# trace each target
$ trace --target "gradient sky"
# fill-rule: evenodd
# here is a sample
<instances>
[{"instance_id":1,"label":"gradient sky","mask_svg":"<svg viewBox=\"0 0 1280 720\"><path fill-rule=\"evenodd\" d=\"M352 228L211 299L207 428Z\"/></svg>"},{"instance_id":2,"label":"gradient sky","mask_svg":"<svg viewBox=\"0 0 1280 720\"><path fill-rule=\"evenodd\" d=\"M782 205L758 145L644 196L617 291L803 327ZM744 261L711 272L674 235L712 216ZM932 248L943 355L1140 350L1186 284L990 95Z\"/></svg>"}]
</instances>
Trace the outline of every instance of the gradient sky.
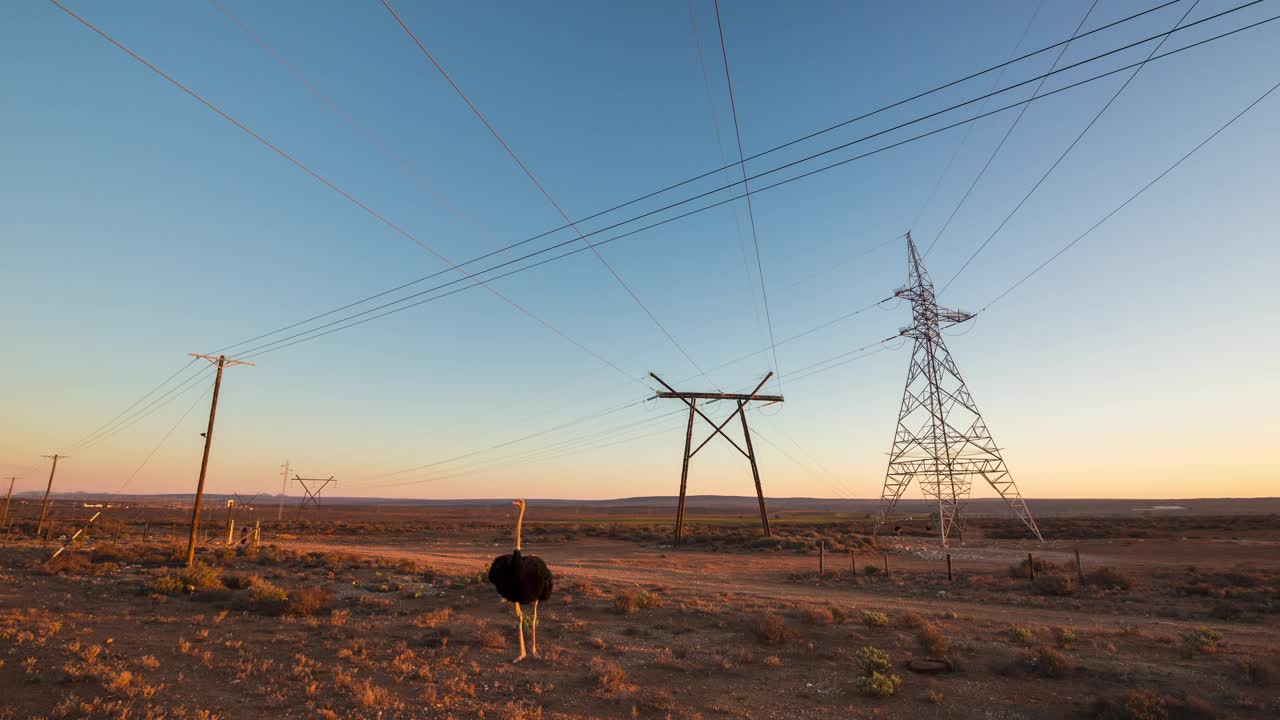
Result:
<instances>
[{"instance_id":1,"label":"gradient sky","mask_svg":"<svg viewBox=\"0 0 1280 720\"><path fill-rule=\"evenodd\" d=\"M69 448L183 365L189 352L208 352L445 268L441 262L239 130L47 2L12 4L0 29L0 252L4 302L0 304L0 473L20 475L18 490L41 490L49 466L40 456ZM1196 497L1276 495L1274 432L1280 390L1275 175L1280 160L1278 92L1016 292L947 339L1026 497ZM672 401L643 403L461 461L388 477L645 399L648 391L480 288L277 352L226 372L207 489L216 492L277 491L284 459L305 475L338 476L337 494L425 497L614 497L675 492L684 422ZM220 2L414 171L389 159L209 2L67 0L70 8L426 243L458 261L561 225L563 221L378 2ZM687 3L401 3L395 8L563 207L576 218L718 166L738 157L712 3L693 1L710 102ZM721 7L744 148L748 155L1009 58L1037 6L1029 1L776 4L727 0ZM891 295L905 280L904 230L929 244L1014 117L1008 112L941 134L754 197L754 208L775 336L780 340ZM1150 64L941 300L952 307L977 309L1095 222L1280 79L1280 21ZM911 348L899 345L794 382L791 372L895 334L909 319L909 306L891 302L777 348L785 403L752 414L767 494L779 496L877 497ZM738 202L600 248L603 255L704 369L768 346L744 203ZM589 251L495 283L502 292L637 379L652 369L685 389L709 389L704 381ZM940 288L1121 84L1127 72L1033 104L930 256L928 266ZM210 381L59 465L57 490L190 493L198 468ZM988 91L989 75L748 165L757 171ZM746 463L725 443L714 443L692 463L691 493L748 494L752 485ZM1188 0L1071 45L1065 64L1170 28L1192 2ZM1026 52L1070 36L1090 2L1046 0L1020 46ZM1167 50L1279 12L1270 0L1170 39ZM718 386L746 391L773 363L767 352L710 374ZM1158 3L1101 0L1084 26L1091 29ZM1050 81L1045 90L1145 57L1150 44ZM1044 72L1053 53L1008 68L1000 86ZM1239 4L1202 0L1189 21Z\"/></svg>"}]
</instances>

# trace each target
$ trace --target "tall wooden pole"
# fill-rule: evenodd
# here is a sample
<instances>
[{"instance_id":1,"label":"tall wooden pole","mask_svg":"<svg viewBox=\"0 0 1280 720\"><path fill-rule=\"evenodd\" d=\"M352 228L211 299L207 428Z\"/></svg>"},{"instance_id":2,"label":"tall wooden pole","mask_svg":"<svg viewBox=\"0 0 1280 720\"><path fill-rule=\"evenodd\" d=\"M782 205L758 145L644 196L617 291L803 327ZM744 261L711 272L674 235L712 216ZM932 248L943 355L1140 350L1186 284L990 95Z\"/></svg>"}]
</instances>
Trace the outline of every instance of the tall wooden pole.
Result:
<instances>
[{"instance_id":1,"label":"tall wooden pole","mask_svg":"<svg viewBox=\"0 0 1280 720\"><path fill-rule=\"evenodd\" d=\"M199 477L194 503L186 561L188 567L193 565L197 540L201 506L213 434L215 417L221 382L225 365L225 356L219 356L217 360L217 369L211 404Z\"/></svg>"},{"instance_id":2,"label":"tall wooden pole","mask_svg":"<svg viewBox=\"0 0 1280 720\"><path fill-rule=\"evenodd\" d=\"M764 536L771 537L771 533L759 472L745 413L743 409L743 401L739 400L737 405L742 425L748 457L753 475L758 501Z\"/></svg>"},{"instance_id":3,"label":"tall wooden pole","mask_svg":"<svg viewBox=\"0 0 1280 720\"><path fill-rule=\"evenodd\" d=\"M0 514L0 529L3 529L8 518L10 508L12 492L17 477L10 477L9 480L10 480L7 493L5 498L3 511Z\"/></svg>"},{"instance_id":4,"label":"tall wooden pole","mask_svg":"<svg viewBox=\"0 0 1280 720\"><path fill-rule=\"evenodd\" d=\"M693 427L695 414L696 400L690 400L688 420L682 465L680 486L673 546L678 546L681 542L684 523L687 483Z\"/></svg>"},{"instance_id":5,"label":"tall wooden pole","mask_svg":"<svg viewBox=\"0 0 1280 720\"><path fill-rule=\"evenodd\" d=\"M38 535L43 527L47 514L48 501L58 461L60 458L64 459L70 456L55 454L51 456L43 456L52 459L52 466L45 494L42 503L41 512L36 531Z\"/></svg>"}]
</instances>

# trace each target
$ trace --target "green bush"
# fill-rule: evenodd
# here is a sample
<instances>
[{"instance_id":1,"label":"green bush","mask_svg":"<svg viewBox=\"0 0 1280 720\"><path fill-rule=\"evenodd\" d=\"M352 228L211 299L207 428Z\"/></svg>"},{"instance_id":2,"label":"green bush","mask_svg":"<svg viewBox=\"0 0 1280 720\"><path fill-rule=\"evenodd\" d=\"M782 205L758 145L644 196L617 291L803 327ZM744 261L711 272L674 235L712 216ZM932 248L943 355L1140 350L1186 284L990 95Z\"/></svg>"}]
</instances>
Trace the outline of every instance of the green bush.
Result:
<instances>
[{"instance_id":1,"label":"green bush","mask_svg":"<svg viewBox=\"0 0 1280 720\"><path fill-rule=\"evenodd\" d=\"M1054 631L1054 638L1057 646L1064 649L1069 648L1076 642L1077 637L1074 631L1069 628L1056 628Z\"/></svg>"},{"instance_id":2,"label":"green bush","mask_svg":"<svg viewBox=\"0 0 1280 720\"><path fill-rule=\"evenodd\" d=\"M891 659L887 652L878 648L870 646L864 646L856 653L856 658L861 666L864 675L869 675L887 672L891 667Z\"/></svg>"},{"instance_id":3,"label":"green bush","mask_svg":"<svg viewBox=\"0 0 1280 720\"><path fill-rule=\"evenodd\" d=\"M1019 626L1015 625L1010 628L1009 633L1011 638L1016 642L1024 644L1031 644L1034 636L1032 630L1024 626Z\"/></svg>"},{"instance_id":4,"label":"green bush","mask_svg":"<svg viewBox=\"0 0 1280 720\"><path fill-rule=\"evenodd\" d=\"M860 616L863 623L869 627L879 627L888 625L889 621L889 616L885 613L880 611L862 610Z\"/></svg>"},{"instance_id":5,"label":"green bush","mask_svg":"<svg viewBox=\"0 0 1280 720\"><path fill-rule=\"evenodd\" d=\"M179 572L178 577L188 587L188 592L217 590L223 588L221 573L207 565L197 563L183 569Z\"/></svg>"},{"instance_id":6,"label":"green bush","mask_svg":"<svg viewBox=\"0 0 1280 720\"><path fill-rule=\"evenodd\" d=\"M897 693L902 683L901 678L895 674L883 674L878 671L867 676L859 678L857 682L859 690L863 695L874 697L890 697Z\"/></svg>"},{"instance_id":7,"label":"green bush","mask_svg":"<svg viewBox=\"0 0 1280 720\"><path fill-rule=\"evenodd\" d=\"M1181 634L1183 645L1190 650L1198 652L1211 652L1217 648L1222 639L1221 633L1211 628L1205 627L1199 627L1193 630L1185 631Z\"/></svg>"}]
</instances>

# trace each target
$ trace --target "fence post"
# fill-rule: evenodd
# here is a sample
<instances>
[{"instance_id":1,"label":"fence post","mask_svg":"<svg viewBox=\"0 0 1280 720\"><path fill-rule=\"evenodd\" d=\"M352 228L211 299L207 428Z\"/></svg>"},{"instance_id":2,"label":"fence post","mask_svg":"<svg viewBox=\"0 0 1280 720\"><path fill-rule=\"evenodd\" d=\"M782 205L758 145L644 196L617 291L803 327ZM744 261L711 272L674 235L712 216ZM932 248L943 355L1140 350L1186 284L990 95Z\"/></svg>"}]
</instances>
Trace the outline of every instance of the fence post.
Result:
<instances>
[{"instance_id":1,"label":"fence post","mask_svg":"<svg viewBox=\"0 0 1280 720\"><path fill-rule=\"evenodd\" d=\"M947 573L948 581L951 582L953 581L953 567L952 556L948 553L946 556L947 569Z\"/></svg>"},{"instance_id":2,"label":"fence post","mask_svg":"<svg viewBox=\"0 0 1280 720\"><path fill-rule=\"evenodd\" d=\"M1034 581L1035 579L1035 573L1034 562L1032 553L1029 552L1027 556L1028 570L1028 574L1029 580Z\"/></svg>"},{"instance_id":3,"label":"fence post","mask_svg":"<svg viewBox=\"0 0 1280 720\"><path fill-rule=\"evenodd\" d=\"M150 521L146 521L144 525L143 542L149 542Z\"/></svg>"},{"instance_id":4,"label":"fence post","mask_svg":"<svg viewBox=\"0 0 1280 720\"><path fill-rule=\"evenodd\" d=\"M883 556L884 572L886 577L890 576L890 571L888 557L887 553L884 553Z\"/></svg>"},{"instance_id":5,"label":"fence post","mask_svg":"<svg viewBox=\"0 0 1280 720\"><path fill-rule=\"evenodd\" d=\"M820 540L819 545L819 576L821 577L825 575L825 540Z\"/></svg>"},{"instance_id":6,"label":"fence post","mask_svg":"<svg viewBox=\"0 0 1280 720\"><path fill-rule=\"evenodd\" d=\"M852 573L856 576L857 572L856 561L856 557L855 550L851 548L849 552L850 556Z\"/></svg>"}]
</instances>

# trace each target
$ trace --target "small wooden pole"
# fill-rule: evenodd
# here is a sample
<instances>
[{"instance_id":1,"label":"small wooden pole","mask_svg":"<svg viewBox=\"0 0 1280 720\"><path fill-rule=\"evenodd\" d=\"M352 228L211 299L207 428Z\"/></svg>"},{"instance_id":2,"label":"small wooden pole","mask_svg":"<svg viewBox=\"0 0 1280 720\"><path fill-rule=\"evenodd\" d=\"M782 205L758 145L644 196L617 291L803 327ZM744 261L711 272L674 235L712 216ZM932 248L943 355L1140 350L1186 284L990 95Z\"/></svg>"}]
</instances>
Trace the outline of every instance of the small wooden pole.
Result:
<instances>
[{"instance_id":1,"label":"small wooden pole","mask_svg":"<svg viewBox=\"0 0 1280 720\"><path fill-rule=\"evenodd\" d=\"M883 556L884 572L887 578L890 574L888 556L886 552Z\"/></svg>"},{"instance_id":2,"label":"small wooden pole","mask_svg":"<svg viewBox=\"0 0 1280 720\"><path fill-rule=\"evenodd\" d=\"M114 525L112 540L113 543L117 543L121 528L121 524L118 520Z\"/></svg>"},{"instance_id":3,"label":"small wooden pole","mask_svg":"<svg viewBox=\"0 0 1280 720\"><path fill-rule=\"evenodd\" d=\"M1084 578L1082 565L1080 555L1079 547L1075 547L1075 556L1077 568L1077 575L1079 581L1083 582Z\"/></svg>"},{"instance_id":4,"label":"small wooden pole","mask_svg":"<svg viewBox=\"0 0 1280 720\"><path fill-rule=\"evenodd\" d=\"M1028 576L1030 580L1034 581L1035 577L1035 571L1034 564L1033 555L1029 552L1027 556L1028 570Z\"/></svg>"},{"instance_id":5,"label":"small wooden pole","mask_svg":"<svg viewBox=\"0 0 1280 720\"><path fill-rule=\"evenodd\" d=\"M149 540L150 526L150 522L146 521L144 524L143 542L148 542Z\"/></svg>"},{"instance_id":6,"label":"small wooden pole","mask_svg":"<svg viewBox=\"0 0 1280 720\"><path fill-rule=\"evenodd\" d=\"M856 560L856 554L854 550L850 548L850 553L851 569L853 574L856 575L857 571Z\"/></svg>"},{"instance_id":7,"label":"small wooden pole","mask_svg":"<svg viewBox=\"0 0 1280 720\"><path fill-rule=\"evenodd\" d=\"M260 522L255 520L255 526L253 532L253 545L256 549L260 544Z\"/></svg>"},{"instance_id":8,"label":"small wooden pole","mask_svg":"<svg viewBox=\"0 0 1280 720\"><path fill-rule=\"evenodd\" d=\"M951 554L946 554L947 572L948 581L951 582L953 581L953 563Z\"/></svg>"},{"instance_id":9,"label":"small wooden pole","mask_svg":"<svg viewBox=\"0 0 1280 720\"><path fill-rule=\"evenodd\" d=\"M819 573L820 577L825 575L825 540L820 540L819 545Z\"/></svg>"}]
</instances>

